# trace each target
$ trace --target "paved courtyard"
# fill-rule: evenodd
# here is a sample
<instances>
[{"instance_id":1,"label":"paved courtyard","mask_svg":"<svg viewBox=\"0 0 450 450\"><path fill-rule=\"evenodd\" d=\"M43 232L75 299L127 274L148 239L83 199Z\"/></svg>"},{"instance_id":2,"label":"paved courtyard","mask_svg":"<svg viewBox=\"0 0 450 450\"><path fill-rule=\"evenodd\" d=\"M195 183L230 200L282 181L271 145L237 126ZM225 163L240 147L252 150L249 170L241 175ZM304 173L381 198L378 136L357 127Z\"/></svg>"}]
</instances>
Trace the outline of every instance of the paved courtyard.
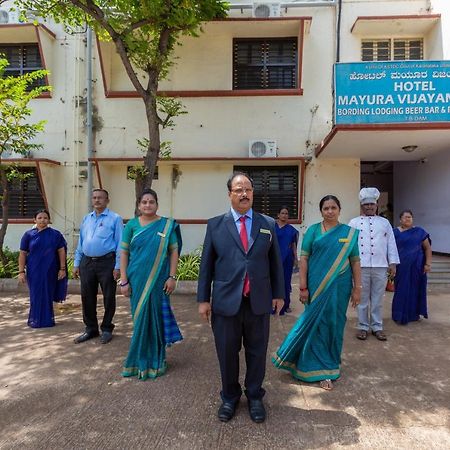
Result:
<instances>
[{"instance_id":1,"label":"paved courtyard","mask_svg":"<svg viewBox=\"0 0 450 450\"><path fill-rule=\"evenodd\" d=\"M294 381L289 374L276 370L268 363L265 401L268 412L267 422L258 426L250 421L244 397L235 418L226 425L218 421L215 414L219 405L219 372L210 328L198 320L194 296L174 295L172 303L185 340L168 350L169 371L166 376L145 382L120 377L121 364L126 353L131 331L128 300L119 296L114 339L109 345L101 345L97 339L76 346L71 340L82 330L80 297L72 294L64 305L57 306L57 326L50 329L31 329L27 327L28 301L26 295L1 293L0 299L0 449L7 449L258 449L319 449L323 448L378 449L450 449L450 295L436 292L429 297L430 319L400 327L389 319L391 294L387 294L385 307L387 342L383 344L371 336L364 343L354 339L355 313L350 311L345 338L341 378L330 393L316 386ZM293 315L272 318L270 353L275 350L302 310L296 302Z\"/></svg>"}]
</instances>

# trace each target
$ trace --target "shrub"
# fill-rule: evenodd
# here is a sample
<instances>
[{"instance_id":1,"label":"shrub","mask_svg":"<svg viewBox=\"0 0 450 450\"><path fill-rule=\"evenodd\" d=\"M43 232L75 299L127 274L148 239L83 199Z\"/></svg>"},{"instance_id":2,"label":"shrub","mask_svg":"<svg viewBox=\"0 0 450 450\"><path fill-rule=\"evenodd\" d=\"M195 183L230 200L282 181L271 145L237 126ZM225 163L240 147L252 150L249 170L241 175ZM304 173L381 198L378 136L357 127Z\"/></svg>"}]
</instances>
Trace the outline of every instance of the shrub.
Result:
<instances>
[{"instance_id":1,"label":"shrub","mask_svg":"<svg viewBox=\"0 0 450 450\"><path fill-rule=\"evenodd\" d=\"M18 276L18 259L19 251L11 251L7 246L4 250L4 254L7 259L7 263L5 265L0 262L0 278L14 278Z\"/></svg>"},{"instance_id":2,"label":"shrub","mask_svg":"<svg viewBox=\"0 0 450 450\"><path fill-rule=\"evenodd\" d=\"M180 257L177 269L177 280L198 280L199 274L201 257L201 253L202 249L201 250L201 246L192 253L184 255Z\"/></svg>"}]
</instances>

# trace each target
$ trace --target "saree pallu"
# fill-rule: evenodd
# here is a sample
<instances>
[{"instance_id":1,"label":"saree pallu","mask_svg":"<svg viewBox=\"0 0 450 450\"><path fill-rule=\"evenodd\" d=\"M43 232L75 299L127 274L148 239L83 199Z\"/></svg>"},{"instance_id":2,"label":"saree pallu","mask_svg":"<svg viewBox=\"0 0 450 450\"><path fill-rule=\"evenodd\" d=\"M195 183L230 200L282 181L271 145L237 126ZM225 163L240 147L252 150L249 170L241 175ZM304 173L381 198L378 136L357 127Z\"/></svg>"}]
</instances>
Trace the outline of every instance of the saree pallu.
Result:
<instances>
[{"instance_id":1,"label":"saree pallu","mask_svg":"<svg viewBox=\"0 0 450 450\"><path fill-rule=\"evenodd\" d=\"M312 251L308 260L308 287L310 296L309 303L305 306L305 310L289 333L272 359L275 367L289 371L294 378L308 382L340 378L340 362L347 309L352 287L352 274L349 262L349 256L357 242L358 231L345 225L341 224L328 232L316 238L312 246Z\"/></svg>"},{"instance_id":2,"label":"saree pallu","mask_svg":"<svg viewBox=\"0 0 450 450\"><path fill-rule=\"evenodd\" d=\"M155 378L164 374L167 368L165 347L183 339L174 316L170 304L169 298L163 290L165 282L169 275L169 246L174 237L180 252L181 248L181 237L178 224L174 220L163 217L157 221L139 229L133 236L129 245L129 261L127 273L131 288L131 295L130 299L133 322L133 332L128 354L123 367L122 375L126 377L136 376L140 379Z\"/></svg>"},{"instance_id":3,"label":"saree pallu","mask_svg":"<svg viewBox=\"0 0 450 450\"><path fill-rule=\"evenodd\" d=\"M27 281L30 294L30 308L28 320L28 325L33 328L51 327L55 325L53 305L53 302L64 302L67 292L67 276L61 280L58 280L58 273L60 266L58 251L61 248L66 249L66 241L60 232L49 227L39 231L35 228L27 231L21 239L20 249L27 252L26 267Z\"/></svg>"},{"instance_id":4,"label":"saree pallu","mask_svg":"<svg viewBox=\"0 0 450 450\"><path fill-rule=\"evenodd\" d=\"M392 304L392 319L401 324L406 324L411 321L415 321L419 320L421 316L428 319L427 308L427 276L424 272L425 256L422 244L424 240L429 239L429 234L418 226L402 232L395 227L394 234L401 263L397 266L395 280L395 292Z\"/></svg>"}]
</instances>

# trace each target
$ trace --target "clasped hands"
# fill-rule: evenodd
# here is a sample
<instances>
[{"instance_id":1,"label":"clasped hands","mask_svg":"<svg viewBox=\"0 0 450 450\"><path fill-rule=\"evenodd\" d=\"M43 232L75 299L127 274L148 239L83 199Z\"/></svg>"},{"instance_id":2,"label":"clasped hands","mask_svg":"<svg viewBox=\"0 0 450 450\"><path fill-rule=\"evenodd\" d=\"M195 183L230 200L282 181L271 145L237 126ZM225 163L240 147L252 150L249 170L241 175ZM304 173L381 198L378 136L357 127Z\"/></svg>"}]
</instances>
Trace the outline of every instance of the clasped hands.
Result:
<instances>
[{"instance_id":1,"label":"clasped hands","mask_svg":"<svg viewBox=\"0 0 450 450\"><path fill-rule=\"evenodd\" d=\"M354 287L352 290L350 299L351 305L354 309L360 302L361 294L361 291L359 287ZM302 289L300 289L300 299L299 297L300 302L304 304L308 302L309 296L309 290L306 288Z\"/></svg>"}]
</instances>

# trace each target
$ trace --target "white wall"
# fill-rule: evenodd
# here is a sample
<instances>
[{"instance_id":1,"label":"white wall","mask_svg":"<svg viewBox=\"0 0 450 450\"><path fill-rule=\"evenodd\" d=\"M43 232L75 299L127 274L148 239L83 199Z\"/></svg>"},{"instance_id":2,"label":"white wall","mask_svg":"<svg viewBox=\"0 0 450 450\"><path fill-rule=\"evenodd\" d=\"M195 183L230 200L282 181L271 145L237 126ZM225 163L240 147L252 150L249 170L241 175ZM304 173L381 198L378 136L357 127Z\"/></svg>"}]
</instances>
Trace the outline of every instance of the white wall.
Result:
<instances>
[{"instance_id":1,"label":"white wall","mask_svg":"<svg viewBox=\"0 0 450 450\"><path fill-rule=\"evenodd\" d=\"M268 138L277 140L280 156L298 157L311 156L315 147L330 131L332 124L332 71L335 54L335 39L336 11L334 7L288 8L288 16L312 16L310 32L304 36L302 70L303 96L183 98L188 114L176 119L177 127L163 132L162 139L173 141L173 157L247 157L249 139ZM76 100L85 95L85 46L83 34L68 35L59 27L49 22L48 26L56 35L56 39L45 37L46 62L51 66L52 98L32 101L33 120L47 120L46 130L37 140L45 146L37 156L61 161L61 166L45 166L43 173L46 191L55 226L76 241L74 233L88 207L87 182L79 178L78 162L87 158L83 108ZM178 60L167 82L162 83L161 88L185 90L231 89L232 38L248 36L295 35L299 22L277 21L269 23L250 22L213 23L204 26L208 32L197 39L185 38L185 45L177 48ZM234 164L230 162L211 165L184 164L179 166L181 175L176 188L172 187L172 166L160 164L160 179L153 184L160 197L160 213L186 219L203 219L224 212L229 206L225 184ZM105 98L98 54L94 45L94 102L104 126L95 135L95 157L141 157L135 140L146 135L146 123L142 101L138 98ZM317 204L322 196L331 193L339 197L343 206L341 219L343 223L359 213L358 194L360 183L359 161L355 160L319 160L313 159L306 169L304 219L301 229L321 219ZM360 54L360 38L349 33L357 16L412 14L426 14L427 6L432 5L431 13L445 13L449 0L343 0L341 61L357 61ZM111 192L111 208L126 217L131 217L134 207L134 185L126 177L126 161L121 165L101 166L103 186ZM450 39L444 39L440 48L441 36L448 36L449 16L442 16L442 31L434 29L427 38L433 45L428 51L436 58L442 50L446 59L450 58ZM183 225L184 251L191 251L203 241L204 225ZM106 70L114 88L130 86L122 67L113 59ZM6 238L7 245L17 249L20 237L29 225L11 225ZM426 176L434 185L444 183L443 164L433 164L437 172ZM240 17L240 10L232 10L233 16ZM431 209L441 214L442 205ZM243 16L250 17L251 11L245 10ZM439 216L430 227L439 225Z\"/></svg>"},{"instance_id":2,"label":"white wall","mask_svg":"<svg viewBox=\"0 0 450 450\"><path fill-rule=\"evenodd\" d=\"M394 163L394 186L395 206L394 217L396 222L400 212L404 209L411 209L414 214L414 224L422 227L430 234L432 241L432 247L435 252L450 253L449 223L450 211L450 148L428 158L427 163L415 162Z\"/></svg>"}]
</instances>

